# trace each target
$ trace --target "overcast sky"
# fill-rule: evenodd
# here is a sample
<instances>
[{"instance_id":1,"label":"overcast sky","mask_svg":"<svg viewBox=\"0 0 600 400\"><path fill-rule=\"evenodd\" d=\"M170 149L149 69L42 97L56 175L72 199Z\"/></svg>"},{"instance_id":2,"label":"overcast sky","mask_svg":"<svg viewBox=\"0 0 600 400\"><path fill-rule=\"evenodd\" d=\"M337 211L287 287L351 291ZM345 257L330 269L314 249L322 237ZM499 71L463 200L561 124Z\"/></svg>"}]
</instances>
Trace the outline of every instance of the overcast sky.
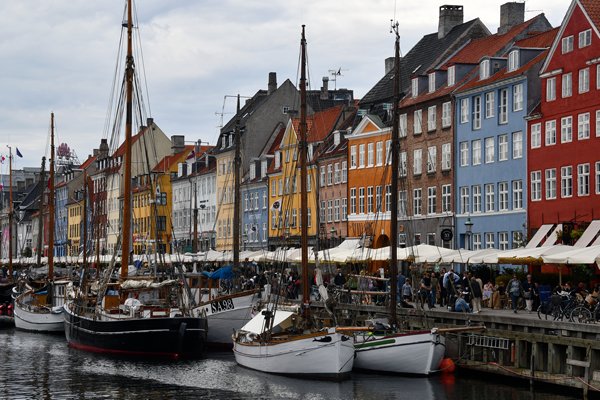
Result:
<instances>
[{"instance_id":1,"label":"overcast sky","mask_svg":"<svg viewBox=\"0 0 600 400\"><path fill-rule=\"evenodd\" d=\"M395 17L400 23L402 53L406 53L423 35L437 31L439 6L445 4L463 4L466 21L479 17L494 34L498 28L501 0L464 0L460 2L383 0L137 0L137 7L152 116L167 135L182 134L189 140L216 142L225 95L253 95L258 89L266 89L268 72L275 71L280 85L287 77L296 84L301 25L306 24L311 89L319 89L323 76L341 68L342 76L337 77L336 87L352 88L359 99L384 75L384 59L393 54L393 36L389 32L390 19ZM6 145L17 146L25 158L15 160L15 168L38 165L46 150L51 111L55 112L57 143L67 142L82 162L102 138L120 35L124 0L20 0L3 2L0 18L0 154L6 155ZM528 0L526 4L526 20L543 11L553 26L560 25L569 4L567 0ZM224 111L225 123L235 108L234 99L226 99Z\"/></svg>"}]
</instances>

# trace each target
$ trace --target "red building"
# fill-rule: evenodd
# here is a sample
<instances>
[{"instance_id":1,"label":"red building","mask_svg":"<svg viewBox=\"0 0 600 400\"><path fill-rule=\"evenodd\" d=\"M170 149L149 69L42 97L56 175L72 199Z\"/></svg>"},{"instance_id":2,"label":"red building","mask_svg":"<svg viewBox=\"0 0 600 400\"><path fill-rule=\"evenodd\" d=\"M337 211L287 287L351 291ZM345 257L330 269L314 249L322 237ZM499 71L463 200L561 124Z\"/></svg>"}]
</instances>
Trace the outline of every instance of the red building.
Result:
<instances>
[{"instance_id":1,"label":"red building","mask_svg":"<svg viewBox=\"0 0 600 400\"><path fill-rule=\"evenodd\" d=\"M528 142L527 151L529 183L528 208L528 227L530 235L544 225L563 224L563 242L569 242L577 235L564 235L572 230L581 231L592 221L600 217L600 2L596 0L573 0L569 8L540 73L541 81L541 103L528 118Z\"/></svg>"}]
</instances>

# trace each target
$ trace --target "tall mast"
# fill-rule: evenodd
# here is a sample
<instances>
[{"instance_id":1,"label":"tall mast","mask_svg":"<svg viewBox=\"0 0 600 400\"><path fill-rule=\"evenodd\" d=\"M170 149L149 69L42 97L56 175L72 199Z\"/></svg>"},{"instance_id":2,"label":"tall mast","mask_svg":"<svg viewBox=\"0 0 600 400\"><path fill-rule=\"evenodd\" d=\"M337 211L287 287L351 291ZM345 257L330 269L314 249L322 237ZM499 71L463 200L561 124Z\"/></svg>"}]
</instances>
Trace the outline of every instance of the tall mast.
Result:
<instances>
[{"instance_id":1,"label":"tall mast","mask_svg":"<svg viewBox=\"0 0 600 400\"><path fill-rule=\"evenodd\" d=\"M240 175L241 163L240 145L241 141L240 134L240 96L238 93L237 98L237 104L234 140L235 140L234 171L234 207L233 218L234 222L233 227L233 265L234 271L239 271L239 261L240 239L240 191L241 179Z\"/></svg>"},{"instance_id":2,"label":"tall mast","mask_svg":"<svg viewBox=\"0 0 600 400\"><path fill-rule=\"evenodd\" d=\"M83 239L82 237L83 245L83 268L85 269L87 266L87 243L88 239L87 234L88 227L87 220L88 219L87 210L88 205L87 204L88 189L87 186L87 174L85 168L83 171L83 179L84 183L83 188L83 210L82 214L83 218Z\"/></svg>"},{"instance_id":3,"label":"tall mast","mask_svg":"<svg viewBox=\"0 0 600 400\"><path fill-rule=\"evenodd\" d=\"M48 245L48 279L52 280L54 275L53 269L54 265L53 257L54 253L54 241L55 201L54 172L55 155L54 136L54 113L51 113L51 134L50 153L49 176L49 191L48 202L49 208Z\"/></svg>"},{"instance_id":4,"label":"tall mast","mask_svg":"<svg viewBox=\"0 0 600 400\"><path fill-rule=\"evenodd\" d=\"M131 158L132 154L132 107L133 89L134 61L132 53L132 0L127 0L127 39L126 76L126 110L125 137L124 148L125 146L124 167L123 217L122 231L121 266L121 279L125 280L128 276L128 271L130 247L131 223L132 210L131 209L131 186L132 162Z\"/></svg>"},{"instance_id":5,"label":"tall mast","mask_svg":"<svg viewBox=\"0 0 600 400\"><path fill-rule=\"evenodd\" d=\"M45 173L45 164L46 158L42 156L41 173L40 177L41 191L39 200L38 229L37 246L37 250L36 259L38 267L41 266L41 262L43 241L43 217L44 195Z\"/></svg>"},{"instance_id":6,"label":"tall mast","mask_svg":"<svg viewBox=\"0 0 600 400\"><path fill-rule=\"evenodd\" d=\"M392 25L392 29L395 34L395 46L393 90L393 98L392 113L393 117L391 137L392 164L391 185L391 213L390 246L391 254L389 267L390 273L390 322L392 326L397 326L397 286L398 262L397 258L398 236L398 205L399 153L400 148L399 137L399 111L398 106L400 99L400 88L399 43L398 22Z\"/></svg>"},{"instance_id":7,"label":"tall mast","mask_svg":"<svg viewBox=\"0 0 600 400\"><path fill-rule=\"evenodd\" d=\"M300 104L299 143L300 179L301 239L301 259L302 277L304 312L308 313L309 296L308 257L308 213L307 176L307 125L306 121L307 117L306 94L306 50L305 25L302 25L301 50Z\"/></svg>"},{"instance_id":8,"label":"tall mast","mask_svg":"<svg viewBox=\"0 0 600 400\"><path fill-rule=\"evenodd\" d=\"M13 158L12 153L12 149L9 145L9 209L9 215L8 213L9 221L8 256L9 258L9 273L12 278L13 275L13 216L14 212L13 207L13 195L12 172L12 160Z\"/></svg>"},{"instance_id":9,"label":"tall mast","mask_svg":"<svg viewBox=\"0 0 600 400\"><path fill-rule=\"evenodd\" d=\"M193 221L193 230L192 247L192 251L194 254L198 253L198 212L197 189L197 182L194 182L192 186L194 193L194 198Z\"/></svg>"}]
</instances>

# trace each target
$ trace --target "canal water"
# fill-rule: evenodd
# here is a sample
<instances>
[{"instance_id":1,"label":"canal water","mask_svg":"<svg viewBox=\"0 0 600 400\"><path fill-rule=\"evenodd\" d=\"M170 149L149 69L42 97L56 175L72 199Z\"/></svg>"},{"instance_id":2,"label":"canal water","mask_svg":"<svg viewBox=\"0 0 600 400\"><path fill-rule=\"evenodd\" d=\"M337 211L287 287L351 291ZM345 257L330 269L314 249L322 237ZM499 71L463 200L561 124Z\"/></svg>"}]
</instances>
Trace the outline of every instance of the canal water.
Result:
<instances>
[{"instance_id":1,"label":"canal water","mask_svg":"<svg viewBox=\"0 0 600 400\"><path fill-rule=\"evenodd\" d=\"M351 379L340 383L302 380L265 374L238 367L231 352L210 353L202 360L174 362L153 362L117 359L88 353L68 348L64 337L29 333L12 330L2 330L0 334L0 399L218 399L271 399L324 400L351 399L380 400L405 399L478 400L483 399L506 400L564 400L581 398L581 392L573 391L573 397L553 394L554 388L537 388L533 392L527 385L520 386L501 378L479 379L462 376L442 375L426 378L409 378L371 374L353 373Z\"/></svg>"}]
</instances>

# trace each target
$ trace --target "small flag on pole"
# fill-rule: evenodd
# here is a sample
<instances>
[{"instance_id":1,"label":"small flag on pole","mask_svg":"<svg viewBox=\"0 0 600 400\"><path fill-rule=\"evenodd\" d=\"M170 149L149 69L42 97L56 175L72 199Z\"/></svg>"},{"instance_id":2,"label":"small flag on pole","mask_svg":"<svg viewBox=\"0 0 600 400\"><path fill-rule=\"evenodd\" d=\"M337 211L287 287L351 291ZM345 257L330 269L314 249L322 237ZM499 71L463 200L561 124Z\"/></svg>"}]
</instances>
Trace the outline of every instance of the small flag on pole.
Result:
<instances>
[{"instance_id":1,"label":"small flag on pole","mask_svg":"<svg viewBox=\"0 0 600 400\"><path fill-rule=\"evenodd\" d=\"M19 150L20 149L16 148L16 155L21 158L23 158L23 156Z\"/></svg>"}]
</instances>

